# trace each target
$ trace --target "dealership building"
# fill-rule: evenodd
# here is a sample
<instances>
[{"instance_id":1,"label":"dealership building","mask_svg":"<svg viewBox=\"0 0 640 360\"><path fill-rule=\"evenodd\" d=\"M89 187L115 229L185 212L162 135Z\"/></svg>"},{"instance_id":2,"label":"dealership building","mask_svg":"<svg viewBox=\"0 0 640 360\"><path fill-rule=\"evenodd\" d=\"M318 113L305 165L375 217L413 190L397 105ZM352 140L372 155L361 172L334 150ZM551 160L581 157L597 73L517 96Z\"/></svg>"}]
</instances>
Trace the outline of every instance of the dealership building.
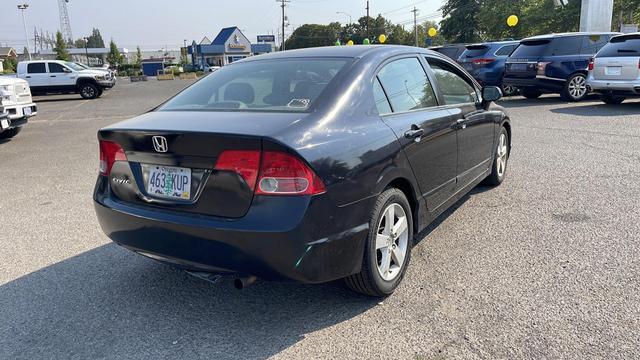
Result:
<instances>
[{"instance_id":1,"label":"dealership building","mask_svg":"<svg viewBox=\"0 0 640 360\"><path fill-rule=\"evenodd\" d=\"M193 66L223 66L250 56L273 52L275 39L273 35L258 36L259 42L253 45L238 27L230 27L222 29L213 41L209 42L209 40L206 36L199 44L194 41L188 49L188 52L191 56Z\"/></svg>"}]
</instances>

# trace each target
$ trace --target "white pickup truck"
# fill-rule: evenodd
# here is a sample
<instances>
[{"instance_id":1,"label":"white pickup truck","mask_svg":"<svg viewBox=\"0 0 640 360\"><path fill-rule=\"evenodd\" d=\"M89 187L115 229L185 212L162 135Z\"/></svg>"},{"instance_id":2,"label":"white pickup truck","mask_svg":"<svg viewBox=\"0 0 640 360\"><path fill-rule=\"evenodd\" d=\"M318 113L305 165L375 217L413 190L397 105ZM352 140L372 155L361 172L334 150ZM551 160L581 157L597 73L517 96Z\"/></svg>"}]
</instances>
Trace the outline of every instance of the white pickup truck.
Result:
<instances>
[{"instance_id":1,"label":"white pickup truck","mask_svg":"<svg viewBox=\"0 0 640 360\"><path fill-rule=\"evenodd\" d=\"M94 99L100 97L104 90L111 88L115 85L115 80L111 73L100 70L89 70L79 66L75 63L56 60L38 60L36 61L27 61L19 62L17 68L17 77L29 82L31 90L34 94L67 93L78 93L85 99Z\"/></svg>"},{"instance_id":2,"label":"white pickup truck","mask_svg":"<svg viewBox=\"0 0 640 360\"><path fill-rule=\"evenodd\" d=\"M37 105L33 102L28 82L24 80L9 76L0 76L0 103L4 108L7 113L8 117L0 123L0 139L10 138L16 135L27 122L27 119L37 114Z\"/></svg>"}]
</instances>

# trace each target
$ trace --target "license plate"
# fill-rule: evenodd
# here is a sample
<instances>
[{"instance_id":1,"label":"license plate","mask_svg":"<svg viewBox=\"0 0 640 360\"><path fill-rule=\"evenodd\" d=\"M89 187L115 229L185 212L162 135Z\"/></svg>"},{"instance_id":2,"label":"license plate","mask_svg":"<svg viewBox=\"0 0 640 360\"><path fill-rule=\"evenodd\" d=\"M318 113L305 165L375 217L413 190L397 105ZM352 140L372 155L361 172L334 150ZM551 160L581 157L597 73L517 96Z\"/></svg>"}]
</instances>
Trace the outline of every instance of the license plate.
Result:
<instances>
[{"instance_id":1,"label":"license plate","mask_svg":"<svg viewBox=\"0 0 640 360\"><path fill-rule=\"evenodd\" d=\"M0 126L3 130L9 127L9 121L5 119L4 120L0 120Z\"/></svg>"},{"instance_id":2,"label":"license plate","mask_svg":"<svg viewBox=\"0 0 640 360\"><path fill-rule=\"evenodd\" d=\"M191 191L191 168L172 167L159 165L146 165L144 169L147 175L146 188L147 193L153 196L175 199L189 200Z\"/></svg>"},{"instance_id":3,"label":"license plate","mask_svg":"<svg viewBox=\"0 0 640 360\"><path fill-rule=\"evenodd\" d=\"M514 71L526 71L527 69L527 64L522 64L516 63L510 65L510 69Z\"/></svg>"},{"instance_id":4,"label":"license plate","mask_svg":"<svg viewBox=\"0 0 640 360\"><path fill-rule=\"evenodd\" d=\"M605 67L605 74L608 75L614 76L621 75L622 69L621 67Z\"/></svg>"},{"instance_id":5,"label":"license plate","mask_svg":"<svg viewBox=\"0 0 640 360\"><path fill-rule=\"evenodd\" d=\"M32 115L32 111L31 107L27 107L23 108L23 114L26 116L30 116Z\"/></svg>"}]
</instances>

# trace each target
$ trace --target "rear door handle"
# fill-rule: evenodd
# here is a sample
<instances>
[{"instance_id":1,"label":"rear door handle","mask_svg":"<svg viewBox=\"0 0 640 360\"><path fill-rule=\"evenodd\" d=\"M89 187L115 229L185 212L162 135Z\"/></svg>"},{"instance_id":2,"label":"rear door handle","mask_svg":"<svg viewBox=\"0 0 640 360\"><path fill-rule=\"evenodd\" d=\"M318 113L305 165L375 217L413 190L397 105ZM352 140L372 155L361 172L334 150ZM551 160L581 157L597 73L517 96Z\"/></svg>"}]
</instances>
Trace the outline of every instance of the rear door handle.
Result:
<instances>
[{"instance_id":1,"label":"rear door handle","mask_svg":"<svg viewBox=\"0 0 640 360\"><path fill-rule=\"evenodd\" d=\"M49 77L56 77L56 75L52 75Z\"/></svg>"},{"instance_id":2,"label":"rear door handle","mask_svg":"<svg viewBox=\"0 0 640 360\"><path fill-rule=\"evenodd\" d=\"M31 76L24 76L27 78L31 78Z\"/></svg>"}]
</instances>

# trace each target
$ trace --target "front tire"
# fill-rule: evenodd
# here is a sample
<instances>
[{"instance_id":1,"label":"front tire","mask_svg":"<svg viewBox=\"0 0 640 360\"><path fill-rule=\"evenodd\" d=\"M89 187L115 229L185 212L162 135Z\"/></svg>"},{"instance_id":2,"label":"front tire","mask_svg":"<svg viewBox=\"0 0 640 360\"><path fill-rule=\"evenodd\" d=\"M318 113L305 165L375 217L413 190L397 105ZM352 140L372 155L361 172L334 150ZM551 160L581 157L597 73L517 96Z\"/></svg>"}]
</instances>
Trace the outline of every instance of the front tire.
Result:
<instances>
[{"instance_id":1,"label":"front tire","mask_svg":"<svg viewBox=\"0 0 640 360\"><path fill-rule=\"evenodd\" d=\"M491 174L484 180L484 184L490 186L498 186L503 182L506 176L507 166L510 153L510 147L509 134L506 128L502 127L498 137L498 142L495 153Z\"/></svg>"},{"instance_id":2,"label":"front tire","mask_svg":"<svg viewBox=\"0 0 640 360\"><path fill-rule=\"evenodd\" d=\"M18 128L14 128L1 132L0 135L0 140L9 139L15 137L22 129L22 127L16 127Z\"/></svg>"},{"instance_id":3,"label":"front tire","mask_svg":"<svg viewBox=\"0 0 640 360\"><path fill-rule=\"evenodd\" d=\"M625 97L608 93L609 94L603 94L599 97L604 103L612 105L616 105L620 104L626 99Z\"/></svg>"},{"instance_id":4,"label":"front tire","mask_svg":"<svg viewBox=\"0 0 640 360\"><path fill-rule=\"evenodd\" d=\"M85 83L80 85L80 89L79 92L82 98L85 99L94 99L98 97L99 90L97 86L95 84L89 83Z\"/></svg>"},{"instance_id":5,"label":"front tire","mask_svg":"<svg viewBox=\"0 0 640 360\"><path fill-rule=\"evenodd\" d=\"M413 240L413 219L410 205L404 193L397 188L389 188L379 195L371 215L369 234L366 242L361 271L344 279L350 289L363 294L376 297L388 296L395 290L402 280L409 264Z\"/></svg>"},{"instance_id":6,"label":"front tire","mask_svg":"<svg viewBox=\"0 0 640 360\"><path fill-rule=\"evenodd\" d=\"M563 100L573 102L578 102L583 100L587 97L588 93L587 83L585 74L578 73L571 76L567 81L560 95Z\"/></svg>"}]
</instances>

